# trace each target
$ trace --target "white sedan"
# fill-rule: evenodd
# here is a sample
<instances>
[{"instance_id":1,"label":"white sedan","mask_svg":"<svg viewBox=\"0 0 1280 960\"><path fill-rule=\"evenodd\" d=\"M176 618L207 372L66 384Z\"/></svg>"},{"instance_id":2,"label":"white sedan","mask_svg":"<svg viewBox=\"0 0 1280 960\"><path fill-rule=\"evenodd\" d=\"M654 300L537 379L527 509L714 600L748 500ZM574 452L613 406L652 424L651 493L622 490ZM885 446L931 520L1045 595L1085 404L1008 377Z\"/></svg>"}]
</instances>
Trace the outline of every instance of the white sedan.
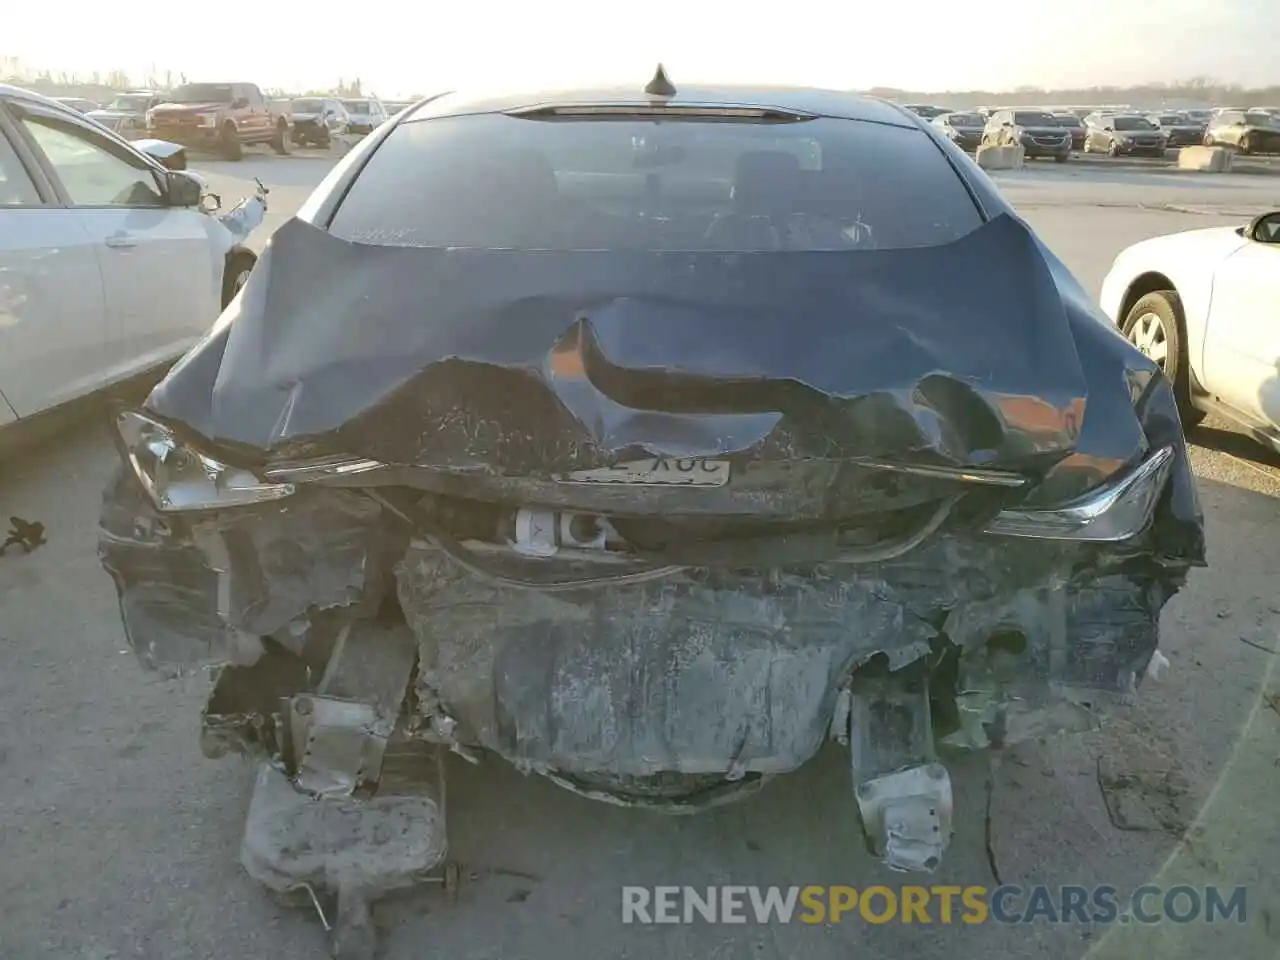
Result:
<instances>
[{"instance_id":1,"label":"white sedan","mask_svg":"<svg viewBox=\"0 0 1280 960\"><path fill-rule=\"evenodd\" d=\"M1128 339L1160 365L1174 385L1185 426L1197 424L1208 410L1218 412L1251 431L1256 437L1280 449L1280 210L1258 216L1245 226L1202 229L1149 239L1127 248L1117 258L1103 284L1101 306Z\"/></svg>"},{"instance_id":2,"label":"white sedan","mask_svg":"<svg viewBox=\"0 0 1280 960\"><path fill-rule=\"evenodd\" d=\"M216 218L199 176L171 169L91 120L52 100L18 88L0 85L0 425L29 417L148 372L174 360L205 333L248 276L255 256L239 242L262 218L257 207L244 204ZM151 141L146 145L178 167L184 157L174 145Z\"/></svg>"}]
</instances>

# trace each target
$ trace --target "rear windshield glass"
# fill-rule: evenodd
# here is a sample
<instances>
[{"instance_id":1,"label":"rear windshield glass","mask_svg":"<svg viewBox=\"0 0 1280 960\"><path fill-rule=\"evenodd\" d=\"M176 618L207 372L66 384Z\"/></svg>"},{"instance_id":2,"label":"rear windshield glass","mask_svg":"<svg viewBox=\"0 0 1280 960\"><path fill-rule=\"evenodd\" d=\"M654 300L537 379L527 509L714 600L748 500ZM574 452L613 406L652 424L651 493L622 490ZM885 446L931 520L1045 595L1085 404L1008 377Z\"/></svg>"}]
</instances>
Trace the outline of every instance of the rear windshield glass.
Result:
<instances>
[{"instance_id":1,"label":"rear windshield glass","mask_svg":"<svg viewBox=\"0 0 1280 960\"><path fill-rule=\"evenodd\" d=\"M1183 117L1176 115L1162 115L1157 119L1161 125L1170 126L1176 126L1185 123L1185 121Z\"/></svg>"},{"instance_id":2,"label":"rear windshield glass","mask_svg":"<svg viewBox=\"0 0 1280 960\"><path fill-rule=\"evenodd\" d=\"M1269 114L1265 113L1252 112L1246 114L1244 118L1244 122L1249 125L1260 126L1274 126L1276 118Z\"/></svg>"},{"instance_id":3,"label":"rear windshield glass","mask_svg":"<svg viewBox=\"0 0 1280 960\"><path fill-rule=\"evenodd\" d=\"M900 248L938 245L957 239L980 226L981 216L968 191L940 149L921 130L827 118L782 124L692 121L604 120L530 120L490 114L405 122L377 149L348 191L329 227L343 239L375 244L550 249L700 250L747 251Z\"/></svg>"},{"instance_id":4,"label":"rear windshield glass","mask_svg":"<svg viewBox=\"0 0 1280 960\"><path fill-rule=\"evenodd\" d=\"M1014 118L1014 123L1019 126L1035 126L1050 127L1057 126L1057 122L1053 116L1047 113L1027 111L1027 112L1020 111L1015 113Z\"/></svg>"},{"instance_id":5,"label":"rear windshield glass","mask_svg":"<svg viewBox=\"0 0 1280 960\"><path fill-rule=\"evenodd\" d=\"M1083 125L1081 120L1073 115L1068 116L1064 115L1054 117L1055 121L1058 126L1075 128Z\"/></svg>"},{"instance_id":6,"label":"rear windshield glass","mask_svg":"<svg viewBox=\"0 0 1280 960\"><path fill-rule=\"evenodd\" d=\"M976 113L952 113L947 118L948 122L953 126L960 127L977 127L985 125L985 117Z\"/></svg>"},{"instance_id":7,"label":"rear windshield glass","mask_svg":"<svg viewBox=\"0 0 1280 960\"><path fill-rule=\"evenodd\" d=\"M370 104L364 101L343 101L344 105L349 113L366 114L370 112Z\"/></svg>"},{"instance_id":8,"label":"rear windshield glass","mask_svg":"<svg viewBox=\"0 0 1280 960\"><path fill-rule=\"evenodd\" d=\"M316 113L321 112L324 108L324 104L322 100L308 99L293 100L292 107L294 112L304 113L305 112Z\"/></svg>"}]
</instances>

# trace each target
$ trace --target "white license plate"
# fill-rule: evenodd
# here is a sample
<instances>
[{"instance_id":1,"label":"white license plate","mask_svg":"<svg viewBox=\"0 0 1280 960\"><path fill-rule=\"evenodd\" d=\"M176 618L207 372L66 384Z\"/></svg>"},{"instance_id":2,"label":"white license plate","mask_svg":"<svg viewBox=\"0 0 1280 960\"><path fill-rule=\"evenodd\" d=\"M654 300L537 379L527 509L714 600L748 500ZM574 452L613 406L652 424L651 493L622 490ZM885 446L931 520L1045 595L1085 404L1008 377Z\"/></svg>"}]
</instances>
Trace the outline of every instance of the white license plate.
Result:
<instances>
[{"instance_id":1,"label":"white license plate","mask_svg":"<svg viewBox=\"0 0 1280 960\"><path fill-rule=\"evenodd\" d=\"M659 457L625 463L610 467L574 472L563 478L566 482L655 486L662 485L683 485L709 487L723 486L729 481L730 461L704 458L675 458Z\"/></svg>"}]
</instances>

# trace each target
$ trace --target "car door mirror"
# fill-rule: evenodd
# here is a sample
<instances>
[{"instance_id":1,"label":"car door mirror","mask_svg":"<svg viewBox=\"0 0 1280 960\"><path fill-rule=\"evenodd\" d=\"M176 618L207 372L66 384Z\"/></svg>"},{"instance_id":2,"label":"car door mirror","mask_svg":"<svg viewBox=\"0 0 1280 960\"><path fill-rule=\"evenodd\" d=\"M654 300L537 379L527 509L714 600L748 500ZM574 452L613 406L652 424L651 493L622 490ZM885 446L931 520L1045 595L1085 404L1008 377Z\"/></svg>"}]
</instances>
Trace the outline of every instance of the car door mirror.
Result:
<instances>
[{"instance_id":1,"label":"car door mirror","mask_svg":"<svg viewBox=\"0 0 1280 960\"><path fill-rule=\"evenodd\" d=\"M166 185L165 196L166 204L171 207L194 207L200 205L203 191L203 183L197 178L184 172L176 171L168 171L166 177Z\"/></svg>"},{"instance_id":2,"label":"car door mirror","mask_svg":"<svg viewBox=\"0 0 1280 960\"><path fill-rule=\"evenodd\" d=\"M1111 125L1107 125L1102 128L1106 132L1113 132L1115 128Z\"/></svg>"},{"instance_id":3,"label":"car door mirror","mask_svg":"<svg viewBox=\"0 0 1280 960\"><path fill-rule=\"evenodd\" d=\"M1280 211L1273 211L1256 217L1251 221L1246 230L1246 237L1259 243L1280 244Z\"/></svg>"},{"instance_id":4,"label":"car door mirror","mask_svg":"<svg viewBox=\"0 0 1280 960\"><path fill-rule=\"evenodd\" d=\"M134 147L158 162L167 169L177 171L186 169L187 159L185 148L178 144L156 139L134 140Z\"/></svg>"}]
</instances>

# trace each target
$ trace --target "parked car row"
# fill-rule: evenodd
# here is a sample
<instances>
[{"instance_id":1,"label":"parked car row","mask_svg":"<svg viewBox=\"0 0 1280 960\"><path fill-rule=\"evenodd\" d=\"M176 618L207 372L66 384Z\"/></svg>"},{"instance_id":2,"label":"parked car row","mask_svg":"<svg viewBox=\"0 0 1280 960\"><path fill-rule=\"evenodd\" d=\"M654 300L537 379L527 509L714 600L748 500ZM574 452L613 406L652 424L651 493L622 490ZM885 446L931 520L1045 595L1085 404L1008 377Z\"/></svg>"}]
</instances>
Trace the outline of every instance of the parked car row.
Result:
<instances>
[{"instance_id":1,"label":"parked car row","mask_svg":"<svg viewBox=\"0 0 1280 960\"><path fill-rule=\"evenodd\" d=\"M1274 113L1269 110L1224 110L1218 112L1208 124L1203 136L1204 145L1231 147L1243 154L1271 154L1280 153L1280 110Z\"/></svg>"},{"instance_id":2,"label":"parked car row","mask_svg":"<svg viewBox=\"0 0 1280 960\"><path fill-rule=\"evenodd\" d=\"M1070 151L1118 156L1137 155L1162 156L1167 149L1198 145L1231 147L1243 154L1280 154L1280 107L1270 107L1167 110L1148 112L1125 107L1055 109L978 107L967 111L921 104L903 104L905 108L931 122L962 148L972 151L983 144L1022 143L1029 156L1050 156L1064 160L1061 138L1053 134L1053 125L1069 131Z\"/></svg>"},{"instance_id":3,"label":"parked car row","mask_svg":"<svg viewBox=\"0 0 1280 960\"><path fill-rule=\"evenodd\" d=\"M385 104L377 98L302 97L292 101L293 144L301 146L329 147L335 136L344 135L364 136L371 132L410 103Z\"/></svg>"},{"instance_id":4,"label":"parked car row","mask_svg":"<svg viewBox=\"0 0 1280 960\"><path fill-rule=\"evenodd\" d=\"M122 91L104 105L85 98L61 97L54 101L87 116L126 139L157 138L215 151L225 159L238 160L245 145L265 143L286 154L290 145L327 147L336 134L366 135L413 103L409 101L386 102L376 97L301 96L290 103L268 99L254 83L190 83L171 91L139 90Z\"/></svg>"},{"instance_id":5,"label":"parked car row","mask_svg":"<svg viewBox=\"0 0 1280 960\"><path fill-rule=\"evenodd\" d=\"M1054 112L1053 116L1057 124L1069 132L1071 140L1071 149L1077 151L1083 149L1085 143L1087 131L1083 119L1072 113L1066 112Z\"/></svg>"},{"instance_id":6,"label":"parked car row","mask_svg":"<svg viewBox=\"0 0 1280 960\"><path fill-rule=\"evenodd\" d=\"M257 84L245 82L213 83L200 82L181 85L147 113L147 128L150 136L195 148L214 151L227 160L240 160L245 145L268 144L279 154L288 154L292 141L288 107L283 101L266 98Z\"/></svg>"},{"instance_id":7,"label":"parked car row","mask_svg":"<svg viewBox=\"0 0 1280 960\"><path fill-rule=\"evenodd\" d=\"M334 137L349 133L351 128L351 118L342 100L328 97L306 97L293 100L291 104L292 144L300 146L313 146L326 149L331 145Z\"/></svg>"},{"instance_id":8,"label":"parked car row","mask_svg":"<svg viewBox=\"0 0 1280 960\"><path fill-rule=\"evenodd\" d=\"M983 145L1021 144L1029 157L1050 157L1064 163L1073 151L1113 156L1163 156L1167 149L1196 145L1227 146L1246 154L1280 153L1280 110L1165 111L1150 113L1111 109L1091 111L1082 117L1075 112L1020 108L937 112L937 108L909 104L906 108L929 121L960 147L971 152Z\"/></svg>"},{"instance_id":9,"label":"parked car row","mask_svg":"<svg viewBox=\"0 0 1280 960\"><path fill-rule=\"evenodd\" d=\"M134 139L147 136L147 117L150 111L165 101L165 95L158 91L138 90L124 92L113 98L106 106L88 112L88 116L127 139Z\"/></svg>"},{"instance_id":10,"label":"parked car row","mask_svg":"<svg viewBox=\"0 0 1280 960\"><path fill-rule=\"evenodd\" d=\"M987 146L1004 146L1021 145L1027 158L1044 157L1051 158L1060 163L1069 160L1071 153L1073 136L1071 131L1065 128L1057 117L1046 111L1030 109L1026 110L999 110L988 117L982 136L982 145Z\"/></svg>"},{"instance_id":11,"label":"parked car row","mask_svg":"<svg viewBox=\"0 0 1280 960\"><path fill-rule=\"evenodd\" d=\"M1167 134L1148 117L1136 114L1093 114L1085 119L1084 153L1104 153L1111 157L1126 156L1163 156L1167 147Z\"/></svg>"},{"instance_id":12,"label":"parked car row","mask_svg":"<svg viewBox=\"0 0 1280 960\"><path fill-rule=\"evenodd\" d=\"M350 118L349 128L352 133L360 135L369 134L387 120L390 115L382 102L374 96L366 98L349 98L341 101Z\"/></svg>"}]
</instances>

